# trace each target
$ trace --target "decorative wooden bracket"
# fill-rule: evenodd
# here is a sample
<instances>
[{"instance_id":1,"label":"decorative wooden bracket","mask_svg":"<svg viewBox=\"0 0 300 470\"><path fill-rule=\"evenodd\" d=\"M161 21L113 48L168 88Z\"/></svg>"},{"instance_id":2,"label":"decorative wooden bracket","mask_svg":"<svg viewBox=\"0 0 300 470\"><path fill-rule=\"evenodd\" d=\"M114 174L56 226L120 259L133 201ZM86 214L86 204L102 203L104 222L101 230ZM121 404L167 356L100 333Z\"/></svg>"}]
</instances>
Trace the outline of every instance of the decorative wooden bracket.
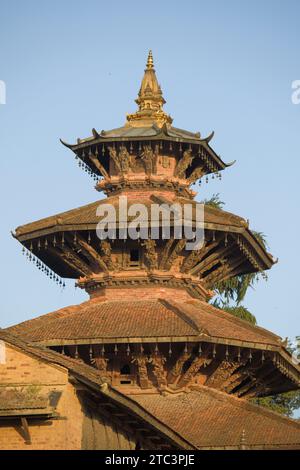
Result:
<instances>
[{"instance_id":1,"label":"decorative wooden bracket","mask_svg":"<svg viewBox=\"0 0 300 470\"><path fill-rule=\"evenodd\" d=\"M25 444L30 445L31 445L31 437L29 429L28 422L26 417L21 417L21 432L24 438Z\"/></svg>"}]
</instances>

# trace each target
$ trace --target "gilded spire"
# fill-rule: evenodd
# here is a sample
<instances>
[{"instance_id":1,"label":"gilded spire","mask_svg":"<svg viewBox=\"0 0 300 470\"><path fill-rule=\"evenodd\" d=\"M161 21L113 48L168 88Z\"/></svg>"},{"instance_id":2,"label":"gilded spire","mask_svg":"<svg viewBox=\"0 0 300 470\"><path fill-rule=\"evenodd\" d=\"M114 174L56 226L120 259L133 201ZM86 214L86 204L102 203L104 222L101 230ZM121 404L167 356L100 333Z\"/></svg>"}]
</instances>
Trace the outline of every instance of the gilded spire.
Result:
<instances>
[{"instance_id":1,"label":"gilded spire","mask_svg":"<svg viewBox=\"0 0 300 470\"><path fill-rule=\"evenodd\" d=\"M164 112L162 108L165 103L160 85L159 84L155 72L152 51L149 50L146 66L137 99L135 100L139 108L137 112L133 114L127 115L127 120L132 127L146 127L155 124L161 127L165 124L172 124L172 118Z\"/></svg>"},{"instance_id":2,"label":"gilded spire","mask_svg":"<svg viewBox=\"0 0 300 470\"><path fill-rule=\"evenodd\" d=\"M154 68L153 58L152 51L153 50L149 50L149 51L146 67L148 68L146 69L150 69Z\"/></svg>"}]
</instances>

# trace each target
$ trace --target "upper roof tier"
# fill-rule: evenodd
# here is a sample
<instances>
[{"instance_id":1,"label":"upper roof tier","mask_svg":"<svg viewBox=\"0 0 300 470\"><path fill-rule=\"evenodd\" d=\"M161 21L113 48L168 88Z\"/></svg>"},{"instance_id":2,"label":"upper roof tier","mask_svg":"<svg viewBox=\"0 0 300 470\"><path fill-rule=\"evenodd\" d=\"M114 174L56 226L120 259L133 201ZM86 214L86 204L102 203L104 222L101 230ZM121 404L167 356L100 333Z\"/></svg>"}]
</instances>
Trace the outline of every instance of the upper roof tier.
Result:
<instances>
[{"instance_id":1,"label":"upper roof tier","mask_svg":"<svg viewBox=\"0 0 300 470\"><path fill-rule=\"evenodd\" d=\"M187 181L188 185L192 184L203 176L212 173L217 173L224 169L231 164L226 164L214 150L210 147L209 143L213 136L213 132L205 138L201 138L200 132L191 132L171 126L173 119L162 110L165 102L154 68L152 52L150 50L141 86L136 101L139 110L132 114L128 114L126 123L121 127L110 130L103 131L92 130L92 136L82 139L77 139L77 144L70 144L60 141L75 153L81 167L83 161L83 168L96 177L103 177L105 181L105 187L99 185L96 189L107 191L107 180L119 173L123 177L132 172L137 174L141 173L141 167L145 166L145 160L153 151L155 159L159 152L161 157L180 163L184 156L188 161L180 178ZM127 166L118 170L111 162L116 163L112 153L115 152L117 159L120 152ZM160 174L155 165L151 174Z\"/></svg>"}]
</instances>

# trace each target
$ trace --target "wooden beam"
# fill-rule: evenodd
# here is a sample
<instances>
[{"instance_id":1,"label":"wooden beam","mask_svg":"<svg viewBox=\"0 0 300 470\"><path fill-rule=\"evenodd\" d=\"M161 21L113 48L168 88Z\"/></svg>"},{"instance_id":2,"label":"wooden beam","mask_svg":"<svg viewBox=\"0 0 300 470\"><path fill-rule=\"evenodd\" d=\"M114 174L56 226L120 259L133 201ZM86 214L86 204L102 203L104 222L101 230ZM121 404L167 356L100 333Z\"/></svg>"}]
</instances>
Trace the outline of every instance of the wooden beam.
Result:
<instances>
[{"instance_id":1,"label":"wooden beam","mask_svg":"<svg viewBox=\"0 0 300 470\"><path fill-rule=\"evenodd\" d=\"M191 150L185 150L182 157L178 160L177 164L174 171L174 176L180 178L185 178L186 176L186 172L187 168L189 168L194 158L194 157Z\"/></svg>"},{"instance_id":2,"label":"wooden beam","mask_svg":"<svg viewBox=\"0 0 300 470\"><path fill-rule=\"evenodd\" d=\"M52 247L48 247L47 250L61 260L75 272L82 276L86 276L91 274L92 272L88 265L82 261L78 255L73 251L69 248L63 247L56 248Z\"/></svg>"},{"instance_id":3,"label":"wooden beam","mask_svg":"<svg viewBox=\"0 0 300 470\"><path fill-rule=\"evenodd\" d=\"M235 360L223 359L225 360L221 360L216 368L206 380L205 385L213 388L220 389L226 380L231 377L234 372L241 366L241 363Z\"/></svg>"},{"instance_id":4,"label":"wooden beam","mask_svg":"<svg viewBox=\"0 0 300 470\"><path fill-rule=\"evenodd\" d=\"M232 376L233 380L222 389L229 393L233 393L234 389L237 388L239 384L240 384L248 378L250 378L254 376L255 371L257 371L257 369L261 368L261 360L260 358L256 358L251 364L248 359L245 364L243 366L237 373Z\"/></svg>"},{"instance_id":5,"label":"wooden beam","mask_svg":"<svg viewBox=\"0 0 300 470\"><path fill-rule=\"evenodd\" d=\"M173 263L179 255L179 254L183 249L186 243L186 240L184 239L177 239L179 240L175 240L175 245L172 250L171 253L165 263L165 268L169 270L171 267Z\"/></svg>"},{"instance_id":6,"label":"wooden beam","mask_svg":"<svg viewBox=\"0 0 300 470\"><path fill-rule=\"evenodd\" d=\"M206 355L202 355L200 356L196 356L191 363L187 370L182 376L179 380L177 384L178 388L186 386L190 383L197 374L199 370L201 367L209 365L212 361L214 359L210 358L209 359Z\"/></svg>"},{"instance_id":7,"label":"wooden beam","mask_svg":"<svg viewBox=\"0 0 300 470\"><path fill-rule=\"evenodd\" d=\"M109 175L102 164L101 164L99 160L94 154L90 153L89 156L89 158L90 160L103 176L107 179L109 179Z\"/></svg>"},{"instance_id":8,"label":"wooden beam","mask_svg":"<svg viewBox=\"0 0 300 470\"><path fill-rule=\"evenodd\" d=\"M206 276L205 276L202 278L205 284L205 287L213 285L217 282L218 282L218 279L222 279L224 275L228 270L228 265L223 261L225 260L220 260L221 265L218 267L216 269Z\"/></svg>"},{"instance_id":9,"label":"wooden beam","mask_svg":"<svg viewBox=\"0 0 300 470\"><path fill-rule=\"evenodd\" d=\"M192 251L186 258L183 263L181 271L185 273L191 271L204 257L204 256L212 250L219 245L219 240L210 243L206 242L202 248L198 250L192 250Z\"/></svg>"},{"instance_id":10,"label":"wooden beam","mask_svg":"<svg viewBox=\"0 0 300 470\"><path fill-rule=\"evenodd\" d=\"M231 244L229 246L225 246L221 247L214 251L211 255L207 256L204 260L202 260L191 270L191 274L201 274L206 271L210 269L217 263L226 255L230 253L234 247L234 246L235 245Z\"/></svg>"},{"instance_id":11,"label":"wooden beam","mask_svg":"<svg viewBox=\"0 0 300 470\"><path fill-rule=\"evenodd\" d=\"M26 417L21 417L21 429L23 436L24 436L25 444L29 445L32 443L31 440L30 430L29 429L28 422Z\"/></svg>"},{"instance_id":12,"label":"wooden beam","mask_svg":"<svg viewBox=\"0 0 300 470\"><path fill-rule=\"evenodd\" d=\"M177 359L175 363L171 369L168 374L167 379L168 384L172 384L176 382L182 373L183 365L184 367L185 362L191 358L192 354L192 353L184 349Z\"/></svg>"},{"instance_id":13,"label":"wooden beam","mask_svg":"<svg viewBox=\"0 0 300 470\"><path fill-rule=\"evenodd\" d=\"M106 264L103 260L102 258L93 247L86 242L83 238L78 235L77 236L77 245L81 247L83 250L87 258L94 264L101 269L106 272L108 271L108 268Z\"/></svg>"},{"instance_id":14,"label":"wooden beam","mask_svg":"<svg viewBox=\"0 0 300 470\"><path fill-rule=\"evenodd\" d=\"M244 376L244 367L247 363L248 362L248 358L243 355L242 356L239 361L236 361L238 365L237 366L227 378L225 378L220 388L220 390L227 392L229 389L230 391L233 386L234 389L236 383L240 383L240 377Z\"/></svg>"},{"instance_id":15,"label":"wooden beam","mask_svg":"<svg viewBox=\"0 0 300 470\"><path fill-rule=\"evenodd\" d=\"M241 263L234 269L233 269L227 273L226 273L222 279L222 281L224 281L228 279L238 275L245 272L245 266L244 268L241 266L245 265L246 262L247 264L247 260L243 259Z\"/></svg>"},{"instance_id":16,"label":"wooden beam","mask_svg":"<svg viewBox=\"0 0 300 470\"><path fill-rule=\"evenodd\" d=\"M282 380L282 376L280 373L276 373L274 367L268 370L270 371L263 376L264 377L259 376L257 377L253 377L253 380L247 385L238 390L236 393L237 396L249 399L259 395L263 392L266 392L269 387L275 382Z\"/></svg>"},{"instance_id":17,"label":"wooden beam","mask_svg":"<svg viewBox=\"0 0 300 470\"><path fill-rule=\"evenodd\" d=\"M239 257L238 258L238 259L224 261L222 258L221 262L221 266L219 267L208 275L209 276L204 277L205 285L207 286L211 286L220 281L224 279L226 275L230 275L228 276L231 277L231 273L239 266L244 263L244 260Z\"/></svg>"},{"instance_id":18,"label":"wooden beam","mask_svg":"<svg viewBox=\"0 0 300 470\"><path fill-rule=\"evenodd\" d=\"M71 263L79 269L86 275L92 274L93 271L87 263L81 259L80 255L77 253L71 248L65 245L66 246L60 247L60 248L62 252L62 257L65 261L69 261Z\"/></svg>"},{"instance_id":19,"label":"wooden beam","mask_svg":"<svg viewBox=\"0 0 300 470\"><path fill-rule=\"evenodd\" d=\"M188 181L191 185L192 184L199 179L205 174L205 166L203 165L201 166L199 166L194 169L188 179Z\"/></svg>"},{"instance_id":20,"label":"wooden beam","mask_svg":"<svg viewBox=\"0 0 300 470\"><path fill-rule=\"evenodd\" d=\"M170 238L166 243L164 247L162 252L161 257L159 264L159 269L163 269L162 270L166 269L165 266L166 263L168 258L171 247L174 241L174 239Z\"/></svg>"}]
</instances>

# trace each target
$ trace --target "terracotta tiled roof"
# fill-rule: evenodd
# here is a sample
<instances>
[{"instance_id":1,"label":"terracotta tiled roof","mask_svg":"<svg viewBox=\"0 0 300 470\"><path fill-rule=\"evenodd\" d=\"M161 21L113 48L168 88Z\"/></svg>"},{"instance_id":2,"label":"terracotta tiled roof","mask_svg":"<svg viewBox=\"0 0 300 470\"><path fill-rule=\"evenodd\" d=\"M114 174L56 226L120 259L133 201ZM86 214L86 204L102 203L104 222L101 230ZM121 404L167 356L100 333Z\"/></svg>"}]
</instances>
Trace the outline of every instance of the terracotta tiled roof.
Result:
<instances>
[{"instance_id":1,"label":"terracotta tiled roof","mask_svg":"<svg viewBox=\"0 0 300 470\"><path fill-rule=\"evenodd\" d=\"M4 330L0 330L0 339L14 346L28 354L54 365L56 364L64 367L86 384L91 384L100 394L104 394L140 416L149 423L160 428L160 432L172 437L174 441L184 448L240 447L242 434L245 430L245 445L251 447L267 447L300 448L300 424L295 421L250 403L244 400L204 386L195 387L192 391L185 393L160 395L162 394L125 394L111 386L103 387L103 383L97 370L74 359L39 346L34 346Z\"/></svg>"},{"instance_id":2,"label":"terracotta tiled roof","mask_svg":"<svg viewBox=\"0 0 300 470\"><path fill-rule=\"evenodd\" d=\"M195 299L193 299L183 302L172 301L168 300L170 305L183 312L195 323L200 331L205 330L208 335L213 337L233 339L252 342L258 342L276 345L280 344L281 338L273 333L260 327L252 325L248 322L244 321L225 311L214 307L206 302Z\"/></svg>"},{"instance_id":3,"label":"terracotta tiled roof","mask_svg":"<svg viewBox=\"0 0 300 470\"><path fill-rule=\"evenodd\" d=\"M16 229L16 233L17 237L33 232L44 229L49 229L53 227L63 227L67 230L67 226L80 226L81 224L83 231L87 225L97 226L99 219L96 214L96 210L100 204L111 204L117 207L118 203L118 196L113 196L108 198L96 201L87 205L61 213L21 226ZM210 224L217 224L242 228L240 229L245 229L246 223L244 219L231 213L214 208L209 206L205 206L205 223ZM149 198L139 199L138 202L143 204L147 207L155 202ZM186 200L183 198L178 198L175 200L169 202L177 202L182 204L187 202L196 206L196 201ZM128 205L130 208L130 204L136 204L137 200L134 196L131 202L129 197Z\"/></svg>"},{"instance_id":4,"label":"terracotta tiled roof","mask_svg":"<svg viewBox=\"0 0 300 470\"><path fill-rule=\"evenodd\" d=\"M155 336L198 335L198 330L194 328L171 309L167 307L161 302L155 300L135 301L98 301L94 299L73 307L69 307L9 328L14 334L24 335L32 341L39 341L55 339L104 338L150 337Z\"/></svg>"},{"instance_id":5,"label":"terracotta tiled roof","mask_svg":"<svg viewBox=\"0 0 300 470\"><path fill-rule=\"evenodd\" d=\"M154 416L198 448L223 447L241 447L241 437L244 431L246 447L275 447L294 446L300 449L300 423L255 405L249 403L242 399L230 396L225 393L202 386L190 392L177 395L144 394L130 395L130 398L138 403Z\"/></svg>"},{"instance_id":6,"label":"terracotta tiled roof","mask_svg":"<svg viewBox=\"0 0 300 470\"><path fill-rule=\"evenodd\" d=\"M137 338L182 337L193 336L197 337L201 334L210 337L256 343L276 346L280 346L280 338L268 331L238 319L231 314L212 307L205 302L195 300L178 302L160 299L127 301L118 300L112 301L106 301L96 298L81 304L56 311L19 324L7 329L15 335L21 335L29 340L35 342L46 341L61 340L71 340L111 338Z\"/></svg>"}]
</instances>

